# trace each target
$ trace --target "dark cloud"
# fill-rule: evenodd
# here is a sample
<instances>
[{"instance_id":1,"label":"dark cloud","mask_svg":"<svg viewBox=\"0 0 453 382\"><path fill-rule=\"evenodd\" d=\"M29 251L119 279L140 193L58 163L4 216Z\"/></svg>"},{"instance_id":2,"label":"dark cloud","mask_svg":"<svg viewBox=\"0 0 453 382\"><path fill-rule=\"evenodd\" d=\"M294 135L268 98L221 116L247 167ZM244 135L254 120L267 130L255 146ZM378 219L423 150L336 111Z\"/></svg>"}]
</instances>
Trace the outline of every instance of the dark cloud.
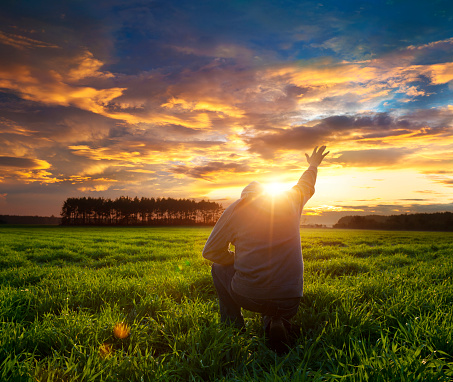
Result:
<instances>
[{"instance_id":1,"label":"dark cloud","mask_svg":"<svg viewBox=\"0 0 453 382\"><path fill-rule=\"evenodd\" d=\"M0 166L3 167L7 167L20 168L29 169L42 168L43 166L43 162L35 159L14 157L0 156Z\"/></svg>"},{"instance_id":2,"label":"dark cloud","mask_svg":"<svg viewBox=\"0 0 453 382\"><path fill-rule=\"evenodd\" d=\"M362 131L369 131L367 130L383 132L398 129L418 129L423 124L418 121L417 123L408 120L403 117L394 117L386 112L379 113L368 115L360 115L360 114L353 116L344 115L328 117L319 122L318 126L326 128L330 130L335 131L358 129Z\"/></svg>"},{"instance_id":3,"label":"dark cloud","mask_svg":"<svg viewBox=\"0 0 453 382\"><path fill-rule=\"evenodd\" d=\"M420 113L413 113L399 117L394 117L387 113L379 113L368 115L358 115L354 116L342 115L328 117L321 120L313 126L298 126L287 129L273 129L273 131L256 135L247 139L250 151L258 153L265 158L272 158L277 151L292 150L305 150L317 145L326 144L335 144L346 141L357 141L381 138L381 139L404 135L410 135L414 137L440 135L451 131L452 114L440 110L430 113L429 118L421 119ZM398 155L390 149L387 153L389 159L379 158L379 163L389 163L394 162ZM351 160L354 154L348 153L341 160ZM373 157L372 151L365 156ZM374 141L378 145L381 141ZM363 161L357 159L357 163Z\"/></svg>"},{"instance_id":4,"label":"dark cloud","mask_svg":"<svg viewBox=\"0 0 453 382\"><path fill-rule=\"evenodd\" d=\"M375 149L351 151L346 151L340 152L338 157L327 159L331 163L337 163L344 166L365 167L379 167L393 165L401 161L406 156L414 151L413 149L401 148L391 148L387 149Z\"/></svg>"},{"instance_id":5,"label":"dark cloud","mask_svg":"<svg viewBox=\"0 0 453 382\"><path fill-rule=\"evenodd\" d=\"M362 140L363 139L374 139L391 137L395 137L410 134L413 132L410 130L403 129L394 131L391 132L387 131L383 131L372 133L368 133L361 135Z\"/></svg>"},{"instance_id":6,"label":"dark cloud","mask_svg":"<svg viewBox=\"0 0 453 382\"><path fill-rule=\"evenodd\" d=\"M448 186L453 185L453 178L443 178L437 177L432 179L437 182Z\"/></svg>"},{"instance_id":7,"label":"dark cloud","mask_svg":"<svg viewBox=\"0 0 453 382\"><path fill-rule=\"evenodd\" d=\"M430 171L423 171L423 174L427 175L428 178L437 183L442 184L448 186L453 185L453 171L449 170L432 170ZM451 163L451 160L448 160L448 156L447 159L447 163Z\"/></svg>"},{"instance_id":8,"label":"dark cloud","mask_svg":"<svg viewBox=\"0 0 453 382\"><path fill-rule=\"evenodd\" d=\"M252 137L246 140L250 147L250 151L258 153L265 158L272 158L276 150L301 150L308 149L313 147L327 135L325 131L303 126L299 126L294 128L286 130L281 130L275 133Z\"/></svg>"},{"instance_id":9,"label":"dark cloud","mask_svg":"<svg viewBox=\"0 0 453 382\"><path fill-rule=\"evenodd\" d=\"M423 194L434 195L438 195L442 194L438 192L433 190L416 190L418 191L414 191L414 192Z\"/></svg>"},{"instance_id":10,"label":"dark cloud","mask_svg":"<svg viewBox=\"0 0 453 382\"><path fill-rule=\"evenodd\" d=\"M167 131L169 136L192 136L197 134L201 132L200 131L196 129L186 127L184 126L171 124L164 127Z\"/></svg>"},{"instance_id":11,"label":"dark cloud","mask_svg":"<svg viewBox=\"0 0 453 382\"><path fill-rule=\"evenodd\" d=\"M183 174L193 178L198 178L202 179L209 180L217 176L222 176L222 173L246 173L251 171L250 166L240 163L232 163L217 162L213 161L206 164L207 165L190 167L185 165L181 165L173 167L171 171L176 174Z\"/></svg>"},{"instance_id":12,"label":"dark cloud","mask_svg":"<svg viewBox=\"0 0 453 382\"><path fill-rule=\"evenodd\" d=\"M453 176L453 171L451 170L435 170L431 172L425 172L425 174L448 174Z\"/></svg>"}]
</instances>

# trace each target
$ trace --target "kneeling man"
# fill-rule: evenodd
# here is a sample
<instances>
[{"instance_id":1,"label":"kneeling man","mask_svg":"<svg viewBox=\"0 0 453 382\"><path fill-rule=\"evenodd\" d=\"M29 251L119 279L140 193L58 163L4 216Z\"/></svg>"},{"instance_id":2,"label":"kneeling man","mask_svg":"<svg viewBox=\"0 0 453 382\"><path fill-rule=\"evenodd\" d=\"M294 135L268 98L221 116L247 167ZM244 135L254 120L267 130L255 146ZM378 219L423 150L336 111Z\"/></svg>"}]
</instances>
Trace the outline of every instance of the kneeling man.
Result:
<instances>
[{"instance_id":1,"label":"kneeling man","mask_svg":"<svg viewBox=\"0 0 453 382\"><path fill-rule=\"evenodd\" d=\"M300 217L304 206L314 193L317 173L317 168L328 153L324 153L325 145L319 149L315 148L311 156L306 154L309 167L291 190L275 197L267 194L260 183L254 181L245 187L241 194L241 198L228 207L217 222L207 241L203 250L203 257L213 261L212 270L213 281L219 297L221 321L242 328L244 324L241 308L263 314L263 322L271 347L279 351L288 341L288 331L290 327L290 319L296 314L303 291L303 264L300 234ZM234 244L235 250L231 251L230 244Z\"/></svg>"}]
</instances>

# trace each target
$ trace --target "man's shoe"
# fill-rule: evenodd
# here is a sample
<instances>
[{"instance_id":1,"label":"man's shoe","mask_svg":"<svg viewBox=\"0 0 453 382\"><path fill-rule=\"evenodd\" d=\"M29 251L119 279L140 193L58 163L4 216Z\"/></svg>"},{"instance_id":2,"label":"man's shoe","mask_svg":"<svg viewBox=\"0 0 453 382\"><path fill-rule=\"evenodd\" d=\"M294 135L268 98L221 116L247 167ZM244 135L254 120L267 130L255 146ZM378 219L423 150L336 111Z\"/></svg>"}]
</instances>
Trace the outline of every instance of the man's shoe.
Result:
<instances>
[{"instance_id":1,"label":"man's shoe","mask_svg":"<svg viewBox=\"0 0 453 382\"><path fill-rule=\"evenodd\" d=\"M280 355L288 350L287 345L289 344L288 333L284 325L281 317L272 317L269 327L269 347Z\"/></svg>"}]
</instances>

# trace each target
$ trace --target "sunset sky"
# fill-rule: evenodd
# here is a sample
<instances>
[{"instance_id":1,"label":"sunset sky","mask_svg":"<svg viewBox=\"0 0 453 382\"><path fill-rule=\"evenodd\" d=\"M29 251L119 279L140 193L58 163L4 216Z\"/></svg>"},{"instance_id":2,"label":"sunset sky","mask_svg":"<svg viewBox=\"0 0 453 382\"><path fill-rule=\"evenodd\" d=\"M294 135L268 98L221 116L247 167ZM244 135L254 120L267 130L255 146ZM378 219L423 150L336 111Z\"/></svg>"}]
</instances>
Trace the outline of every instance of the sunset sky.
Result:
<instances>
[{"instance_id":1,"label":"sunset sky","mask_svg":"<svg viewBox=\"0 0 453 382\"><path fill-rule=\"evenodd\" d=\"M453 4L452 0L284 1L201 1L197 0L135 1L35 1L5 0L0 4L0 214L58 216L65 198L82 196L105 197L134 196L209 199L227 205L239 197L241 189L251 181L283 183L288 188L295 184L307 165L304 153L325 144L331 152L319 170L315 196L306 204L304 223L334 224L343 215L453 211Z\"/></svg>"}]
</instances>

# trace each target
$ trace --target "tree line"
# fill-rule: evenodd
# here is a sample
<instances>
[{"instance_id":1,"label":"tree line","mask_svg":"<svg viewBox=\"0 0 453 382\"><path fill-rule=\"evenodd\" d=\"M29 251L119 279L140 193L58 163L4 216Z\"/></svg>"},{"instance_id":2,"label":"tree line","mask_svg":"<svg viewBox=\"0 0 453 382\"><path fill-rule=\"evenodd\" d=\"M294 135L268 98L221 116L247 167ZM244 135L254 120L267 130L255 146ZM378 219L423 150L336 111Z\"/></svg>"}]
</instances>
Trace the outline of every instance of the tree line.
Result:
<instances>
[{"instance_id":1,"label":"tree line","mask_svg":"<svg viewBox=\"0 0 453 382\"><path fill-rule=\"evenodd\" d=\"M0 224L26 224L39 225L37 224L46 225L59 225L61 222L61 218L53 216L48 217L38 216L30 216L8 215L0 215Z\"/></svg>"},{"instance_id":2,"label":"tree line","mask_svg":"<svg viewBox=\"0 0 453 382\"><path fill-rule=\"evenodd\" d=\"M340 218L338 222L332 227L337 228L366 229L404 230L437 231L453 231L453 213L449 212L440 212L438 213L426 213L406 214L386 216L375 215L359 216L347 216Z\"/></svg>"},{"instance_id":3,"label":"tree line","mask_svg":"<svg viewBox=\"0 0 453 382\"><path fill-rule=\"evenodd\" d=\"M186 199L132 197L122 196L116 199L85 197L69 198L64 202L61 214L62 218L61 225L214 225L223 211L223 207L217 203L203 200L198 202L194 200Z\"/></svg>"}]
</instances>

